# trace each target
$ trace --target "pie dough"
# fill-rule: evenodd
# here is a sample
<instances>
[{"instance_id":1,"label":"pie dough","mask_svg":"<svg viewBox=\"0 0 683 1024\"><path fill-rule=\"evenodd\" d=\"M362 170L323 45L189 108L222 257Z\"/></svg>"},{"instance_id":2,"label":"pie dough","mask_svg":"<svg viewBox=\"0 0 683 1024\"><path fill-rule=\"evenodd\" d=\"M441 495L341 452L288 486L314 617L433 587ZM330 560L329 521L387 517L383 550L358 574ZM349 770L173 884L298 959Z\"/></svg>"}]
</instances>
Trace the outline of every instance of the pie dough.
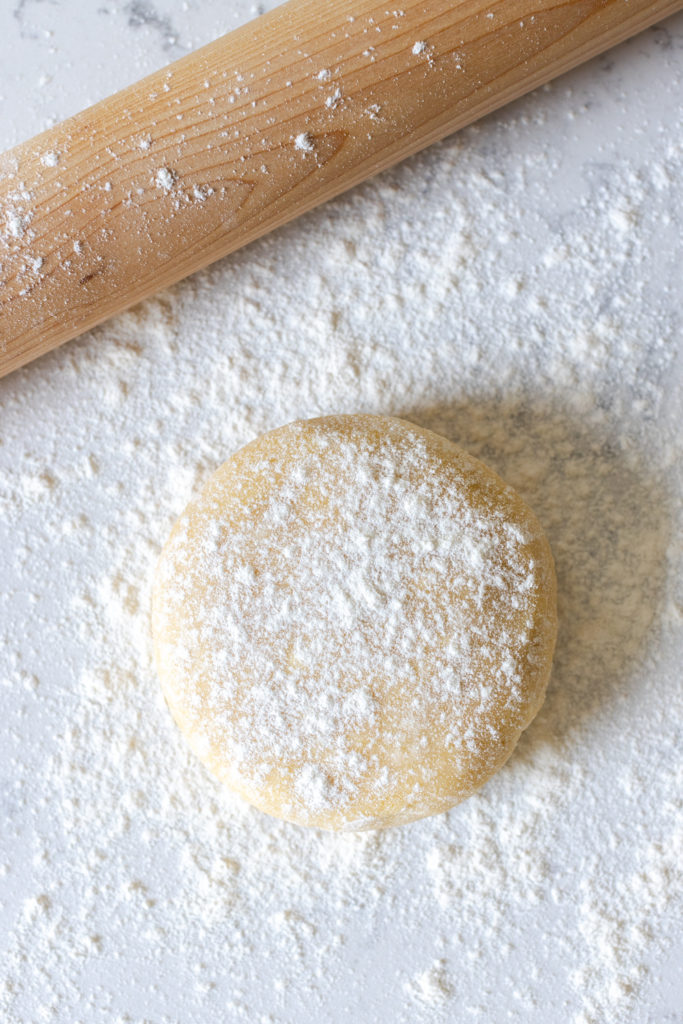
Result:
<instances>
[{"instance_id":1,"label":"pie dough","mask_svg":"<svg viewBox=\"0 0 683 1024\"><path fill-rule=\"evenodd\" d=\"M537 520L521 498L490 469L446 439L403 420L383 416L349 415L298 421L265 434L235 453L214 473L177 522L159 560L153 596L153 636L159 676L170 710L194 751L220 780L262 811L302 825L355 830L403 824L445 810L472 794L504 764L544 700L556 634L556 585L551 550Z\"/></svg>"}]
</instances>

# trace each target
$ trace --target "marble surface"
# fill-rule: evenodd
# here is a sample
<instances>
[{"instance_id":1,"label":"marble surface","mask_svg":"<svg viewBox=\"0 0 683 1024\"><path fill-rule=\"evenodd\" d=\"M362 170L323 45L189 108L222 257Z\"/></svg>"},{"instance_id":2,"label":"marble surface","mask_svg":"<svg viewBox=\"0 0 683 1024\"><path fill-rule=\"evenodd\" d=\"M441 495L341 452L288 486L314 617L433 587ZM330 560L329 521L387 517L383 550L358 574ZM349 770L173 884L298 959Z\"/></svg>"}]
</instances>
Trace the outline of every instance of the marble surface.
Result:
<instances>
[{"instance_id":1,"label":"marble surface","mask_svg":"<svg viewBox=\"0 0 683 1024\"><path fill-rule=\"evenodd\" d=\"M11 146L274 6L235 0L8 0L0 6L0 149ZM518 101L512 114L501 113L484 125L482 148L488 140L496 158L496 125L526 110L545 113L541 134L521 128L517 144L528 157L536 145L553 155L558 172L547 184L545 203L561 219L569 208L581 208L583 184L579 176L601 140L607 148L591 165L596 180L625 159L645 165L652 148L664 155L667 130L679 134L670 140L680 146L683 61L683 15L679 15L564 78L554 90ZM126 984L120 963L102 967L111 989L118 978L123 995L106 1009L85 1009L80 1019L86 1024L113 1021L177 1020L183 1024L247 1019L234 1007L204 1020L194 1002L185 1004L183 967L165 961L153 979L154 996L143 982ZM667 362L669 381L656 381L663 394L656 413L671 427L677 423L683 348L680 307L683 290L683 257L679 234L662 225L666 254L653 253L651 289L655 292L660 321L667 324L666 344L679 350ZM629 1024L674 1024L683 1020L683 979L680 968L683 934L676 927L666 962L652 965L657 981L648 985L628 1019ZM13 839L4 850L0 835L0 861L9 865L0 912L5 935L12 930L19 897L31 893L31 871L14 870L25 861L30 844ZM362 1000L349 1018L344 995L323 1006L307 1007L303 987L299 1012L294 1001L283 1018L268 1005L254 1021L364 1021ZM382 1010L381 1000L374 1000L371 1020L384 1024L396 1019L464 1022L473 1018L453 1008L415 1011ZM3 383L4 399L20 408L22 384L46 376L45 370L28 368L17 381ZM410 938L383 939L386 973L394 973L394 960L404 962ZM496 1005L498 1009L477 1018L493 1024L507 1020L550 1020L538 1006L517 1017ZM49 438L32 441L32 415L24 409L23 436L26 448L48 459L51 450ZM12 533L9 529L0 535L0 566L12 563ZM76 1021L48 1008L43 1016L12 1017L12 1024L49 1020ZM657 670L670 673L683 656L679 635L678 648L667 649L667 664ZM37 639L16 637L16 647L31 660ZM683 203L683 168L679 167L679 181L672 184L672 203ZM358 951L348 947L339 954L350 971L358 961ZM67 349L50 357L53 372L68 364ZM418 166L427 177L438 165L428 154ZM503 152L504 170L514 174L514 152ZM296 246L301 241L294 226L281 243ZM7 689L2 696L10 715L15 696ZM40 745L40 720L32 723L33 743ZM524 259L534 259L533 226ZM226 978L220 991L228 1006L231 986ZM23 807L24 825L29 832L32 811ZM13 593L21 592L21 574L12 578ZM171 1000L160 997L158 990L174 993ZM12 769L8 760L2 770L6 778ZM619 1018L607 1016L598 1019L615 1024ZM641 374L649 381L646 359ZM637 402L635 383L628 394ZM258 1006L258 995L252 994L251 1006Z\"/></svg>"}]
</instances>

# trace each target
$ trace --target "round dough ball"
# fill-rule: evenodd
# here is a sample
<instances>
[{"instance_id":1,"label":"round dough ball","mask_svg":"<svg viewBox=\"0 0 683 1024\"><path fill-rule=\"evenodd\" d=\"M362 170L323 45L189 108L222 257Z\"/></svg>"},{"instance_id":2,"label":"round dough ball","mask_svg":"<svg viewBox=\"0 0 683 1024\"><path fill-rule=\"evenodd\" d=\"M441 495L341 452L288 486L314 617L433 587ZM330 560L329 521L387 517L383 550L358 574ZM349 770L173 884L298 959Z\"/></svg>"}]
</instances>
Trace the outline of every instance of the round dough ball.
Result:
<instances>
[{"instance_id":1,"label":"round dough ball","mask_svg":"<svg viewBox=\"0 0 683 1024\"><path fill-rule=\"evenodd\" d=\"M177 522L159 560L153 599L153 629L158 673L170 710L194 750L216 776L252 804L272 815L308 826L355 830L402 824L445 810L473 793L503 765L543 701L556 637L555 578L550 547L532 511L494 472L444 438L398 418L348 414L295 422L264 435L234 454L214 473Z\"/></svg>"}]
</instances>

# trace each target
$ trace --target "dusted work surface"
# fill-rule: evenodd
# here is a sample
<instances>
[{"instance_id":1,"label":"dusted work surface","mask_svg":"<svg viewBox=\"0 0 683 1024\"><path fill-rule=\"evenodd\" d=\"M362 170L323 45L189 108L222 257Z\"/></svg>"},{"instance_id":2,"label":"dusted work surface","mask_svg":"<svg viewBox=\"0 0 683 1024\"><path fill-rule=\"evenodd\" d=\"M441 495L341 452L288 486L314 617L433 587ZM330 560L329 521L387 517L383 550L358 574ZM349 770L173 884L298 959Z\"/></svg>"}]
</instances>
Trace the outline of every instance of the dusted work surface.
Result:
<instances>
[{"instance_id":1,"label":"dusted work surface","mask_svg":"<svg viewBox=\"0 0 683 1024\"><path fill-rule=\"evenodd\" d=\"M678 17L0 382L0 916L0 1017L9 1021L297 1022L481 1021L678 1022L682 1003L681 657L680 472L683 19ZM186 750L159 696L151 661L148 612L151 575L160 546L193 491L229 453L262 431L299 417L360 410L402 416L450 437L495 468L531 504L549 535L558 569L560 634L547 702L505 769L471 800L443 816L383 834L329 835L270 820L226 795ZM49 4L15 1L0 12L0 146L13 144L258 13L246 3L214 0Z\"/></svg>"}]
</instances>

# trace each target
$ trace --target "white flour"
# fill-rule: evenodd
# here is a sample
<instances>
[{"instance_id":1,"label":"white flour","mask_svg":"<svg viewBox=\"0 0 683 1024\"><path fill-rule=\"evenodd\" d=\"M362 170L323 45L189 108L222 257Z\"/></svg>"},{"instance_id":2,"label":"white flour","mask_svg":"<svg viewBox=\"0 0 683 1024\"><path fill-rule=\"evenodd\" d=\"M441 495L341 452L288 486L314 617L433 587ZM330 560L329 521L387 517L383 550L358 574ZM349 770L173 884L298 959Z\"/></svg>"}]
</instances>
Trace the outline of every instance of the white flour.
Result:
<instances>
[{"instance_id":1,"label":"white flour","mask_svg":"<svg viewBox=\"0 0 683 1024\"><path fill-rule=\"evenodd\" d=\"M295 149L299 150L305 153L312 153L315 149L315 145L311 136L307 132L302 132L295 137L294 142Z\"/></svg>"},{"instance_id":2,"label":"white flour","mask_svg":"<svg viewBox=\"0 0 683 1024\"><path fill-rule=\"evenodd\" d=\"M0 899L3 924L0 1017L9 1024L43 1021L263 1022L568 1021L578 1024L678 1022L675 997L656 985L659 974L680 952L682 831L681 698L675 643L681 634L680 567L673 510L679 497L680 314L671 296L680 293L681 125L659 113L659 97L636 112L650 134L611 130L637 102L639 76L656 75L651 58L665 61L667 90L681 89L673 57L650 37L615 56L611 76L594 67L516 105L0 382L0 616L1 782ZM550 537L559 570L560 636L547 702L507 767L475 797L446 815L388 833L334 836L277 823L229 798L187 752L161 701L149 654L149 595L152 567L173 520L198 485L228 454L260 432L298 417L351 410L398 414L442 432L488 462L528 500ZM0 213L0 234L30 230L30 202ZM558 153L547 141L560 124L572 141ZM166 189L165 169L151 163L149 179Z\"/></svg>"}]
</instances>

